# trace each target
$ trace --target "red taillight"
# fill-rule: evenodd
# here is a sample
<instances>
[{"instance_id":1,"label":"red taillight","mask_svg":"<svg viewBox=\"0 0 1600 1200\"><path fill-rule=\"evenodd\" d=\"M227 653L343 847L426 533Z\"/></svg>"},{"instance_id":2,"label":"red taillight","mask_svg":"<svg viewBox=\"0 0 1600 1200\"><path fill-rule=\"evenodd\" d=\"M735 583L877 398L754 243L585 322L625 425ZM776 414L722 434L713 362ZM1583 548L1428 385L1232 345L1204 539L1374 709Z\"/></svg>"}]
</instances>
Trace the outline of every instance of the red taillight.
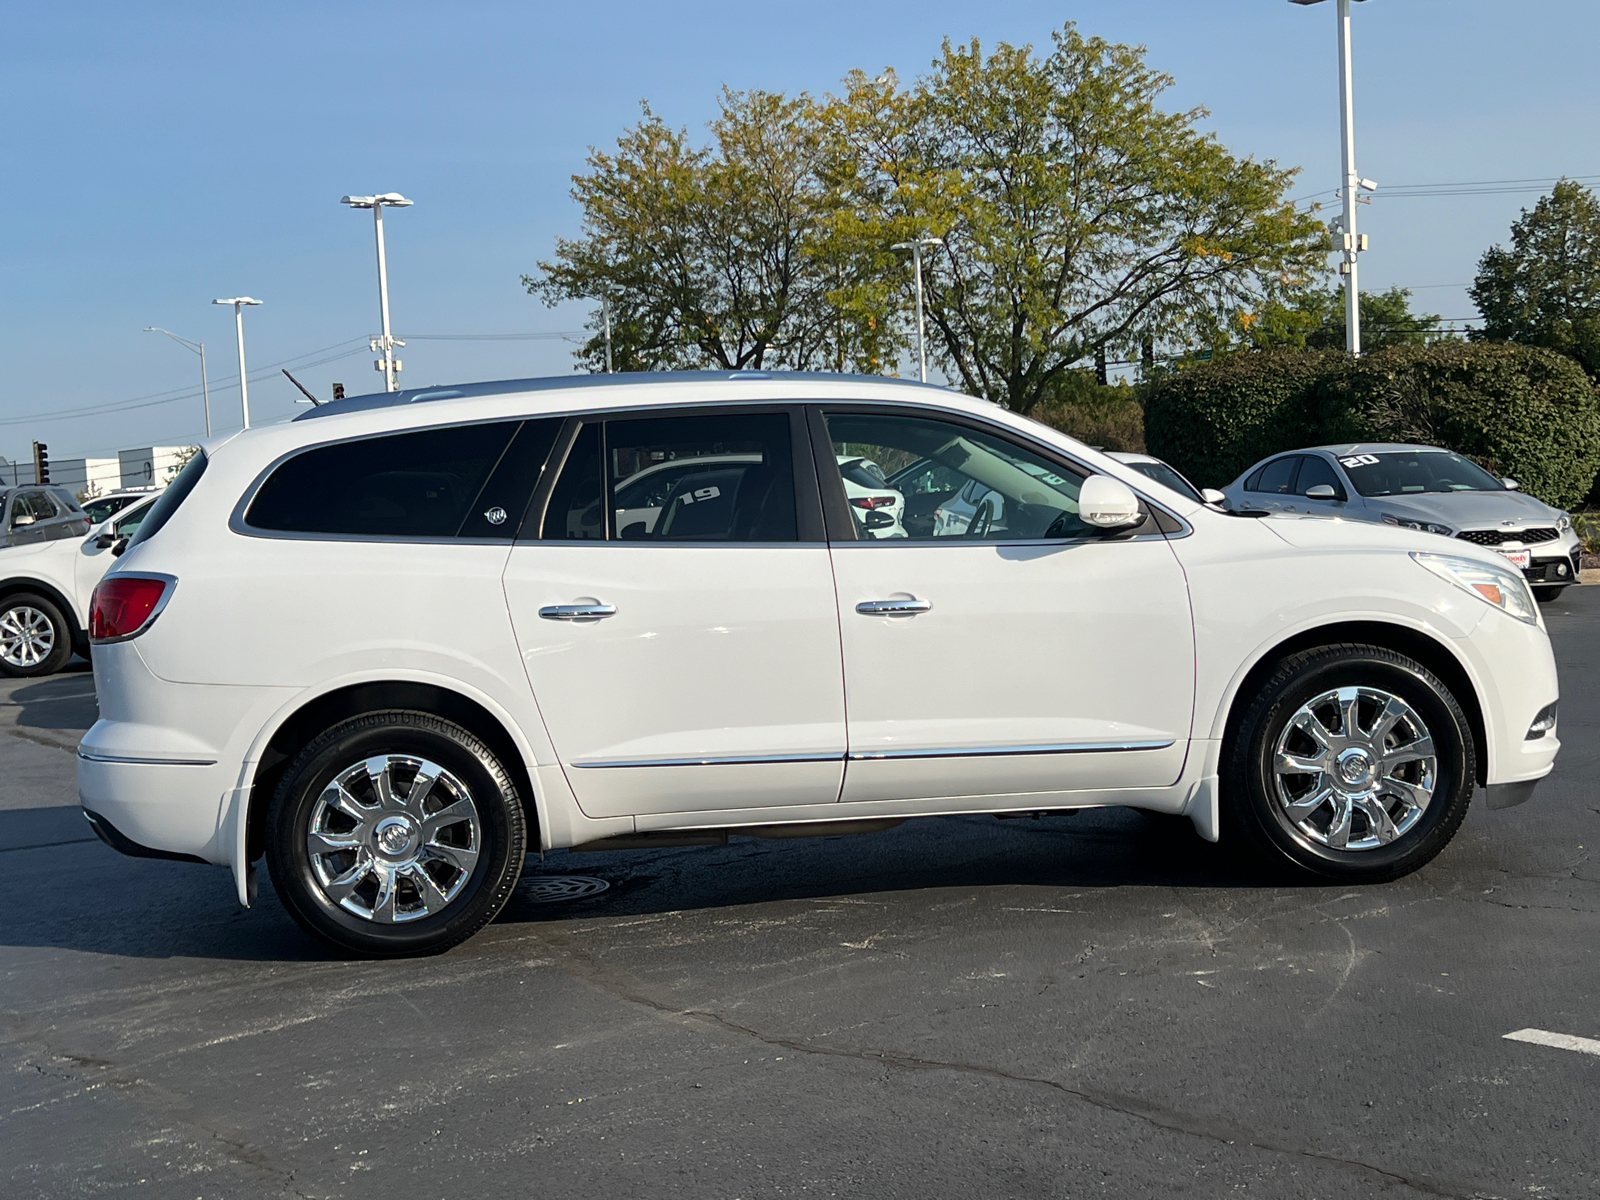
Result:
<instances>
[{"instance_id":1,"label":"red taillight","mask_svg":"<svg viewBox=\"0 0 1600 1200\"><path fill-rule=\"evenodd\" d=\"M101 580L91 597L89 624L91 641L98 642L122 640L135 636L146 628L160 606L170 587L169 580L144 576L112 576Z\"/></svg>"},{"instance_id":2,"label":"red taillight","mask_svg":"<svg viewBox=\"0 0 1600 1200\"><path fill-rule=\"evenodd\" d=\"M892 506L899 498L894 496L869 496L851 498L850 503L855 506L870 510L876 508Z\"/></svg>"}]
</instances>

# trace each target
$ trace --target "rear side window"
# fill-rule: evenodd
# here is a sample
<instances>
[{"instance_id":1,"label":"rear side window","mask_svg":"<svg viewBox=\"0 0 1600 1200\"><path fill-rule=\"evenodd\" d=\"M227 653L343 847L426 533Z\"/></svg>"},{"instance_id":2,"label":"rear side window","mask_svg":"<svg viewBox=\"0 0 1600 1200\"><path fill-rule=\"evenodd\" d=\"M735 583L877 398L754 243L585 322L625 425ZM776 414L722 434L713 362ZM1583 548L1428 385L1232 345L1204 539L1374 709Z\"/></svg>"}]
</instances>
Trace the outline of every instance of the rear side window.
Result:
<instances>
[{"instance_id":1,"label":"rear side window","mask_svg":"<svg viewBox=\"0 0 1600 1200\"><path fill-rule=\"evenodd\" d=\"M173 481L152 504L130 543L130 547L148 540L158 532L177 510L199 481L206 468L208 460L203 450L197 450Z\"/></svg>"},{"instance_id":2,"label":"rear side window","mask_svg":"<svg viewBox=\"0 0 1600 1200\"><path fill-rule=\"evenodd\" d=\"M267 531L319 535L451 538L466 531L478 500L520 429L521 421L430 429L352 441L308 450L281 464L258 490L244 517L248 526ZM507 514L489 527L508 540L515 531L515 516L503 501L484 510L500 507Z\"/></svg>"}]
</instances>

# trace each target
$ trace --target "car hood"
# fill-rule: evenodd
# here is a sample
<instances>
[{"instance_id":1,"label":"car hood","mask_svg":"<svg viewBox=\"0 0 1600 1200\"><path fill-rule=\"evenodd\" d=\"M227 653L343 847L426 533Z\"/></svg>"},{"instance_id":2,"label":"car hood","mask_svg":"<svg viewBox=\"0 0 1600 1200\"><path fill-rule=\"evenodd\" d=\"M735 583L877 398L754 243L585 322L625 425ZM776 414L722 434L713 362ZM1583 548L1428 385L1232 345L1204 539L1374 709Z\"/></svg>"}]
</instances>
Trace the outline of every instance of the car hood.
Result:
<instances>
[{"instance_id":1,"label":"car hood","mask_svg":"<svg viewBox=\"0 0 1600 1200\"><path fill-rule=\"evenodd\" d=\"M1553 525L1562 513L1526 493L1515 491L1412 494L1396 497L1372 497L1365 501L1369 508L1403 517L1448 525L1454 529L1493 526L1505 521L1521 524L1530 521L1548 522Z\"/></svg>"},{"instance_id":2,"label":"car hood","mask_svg":"<svg viewBox=\"0 0 1600 1200\"><path fill-rule=\"evenodd\" d=\"M1259 520L1263 525L1289 545L1302 550L1344 552L1409 552L1413 551L1479 559L1503 565L1503 560L1493 552L1467 542L1430 533L1405 529L1368 521L1355 521L1334 517L1299 514L1276 514Z\"/></svg>"}]
</instances>

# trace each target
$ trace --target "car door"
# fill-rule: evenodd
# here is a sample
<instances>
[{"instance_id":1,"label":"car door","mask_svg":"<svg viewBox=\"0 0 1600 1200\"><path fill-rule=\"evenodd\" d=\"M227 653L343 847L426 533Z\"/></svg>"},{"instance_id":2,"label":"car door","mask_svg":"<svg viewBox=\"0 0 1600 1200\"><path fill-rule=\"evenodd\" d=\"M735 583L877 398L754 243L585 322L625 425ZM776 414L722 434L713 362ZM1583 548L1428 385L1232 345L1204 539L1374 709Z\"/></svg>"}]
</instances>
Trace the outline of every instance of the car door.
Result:
<instances>
[{"instance_id":1,"label":"car door","mask_svg":"<svg viewBox=\"0 0 1600 1200\"><path fill-rule=\"evenodd\" d=\"M845 748L843 682L832 573L801 410L766 407L602 415L572 420L505 572L506 594L528 679L561 763L582 811L595 817L828 803L838 800ZM633 476L672 461L684 463L653 521L638 520L629 507Z\"/></svg>"},{"instance_id":2,"label":"car door","mask_svg":"<svg viewBox=\"0 0 1600 1200\"><path fill-rule=\"evenodd\" d=\"M74 562L74 587L81 611L87 612L94 587L117 560L115 549L117 544L131 538L147 515L154 502L153 496L135 506L125 509L105 520L96 536L83 539Z\"/></svg>"},{"instance_id":3,"label":"car door","mask_svg":"<svg viewBox=\"0 0 1600 1200\"><path fill-rule=\"evenodd\" d=\"M1194 691L1194 640L1186 582L1174 553L1152 519L1136 533L1110 537L1077 519L1077 493L1086 472L1004 430L930 410L820 408L813 422L817 462L830 465L843 447L889 465L930 459L993 502L994 520L954 521L892 541L861 539L836 477L823 479L843 641L849 744L843 799L860 801L1008 796L1024 806L1041 793L1171 786L1181 775L1189 737Z\"/></svg>"},{"instance_id":4,"label":"car door","mask_svg":"<svg viewBox=\"0 0 1600 1200\"><path fill-rule=\"evenodd\" d=\"M1331 463L1320 455L1302 455L1294 486L1298 496L1296 501L1297 511L1327 516L1343 515L1348 506L1348 493L1343 482ZM1312 497L1306 493L1318 487L1330 487L1334 495Z\"/></svg>"},{"instance_id":5,"label":"car door","mask_svg":"<svg viewBox=\"0 0 1600 1200\"><path fill-rule=\"evenodd\" d=\"M1285 455L1268 462L1248 480L1245 486L1247 502L1251 507L1267 511L1296 511L1295 482L1301 460L1299 455Z\"/></svg>"}]
</instances>

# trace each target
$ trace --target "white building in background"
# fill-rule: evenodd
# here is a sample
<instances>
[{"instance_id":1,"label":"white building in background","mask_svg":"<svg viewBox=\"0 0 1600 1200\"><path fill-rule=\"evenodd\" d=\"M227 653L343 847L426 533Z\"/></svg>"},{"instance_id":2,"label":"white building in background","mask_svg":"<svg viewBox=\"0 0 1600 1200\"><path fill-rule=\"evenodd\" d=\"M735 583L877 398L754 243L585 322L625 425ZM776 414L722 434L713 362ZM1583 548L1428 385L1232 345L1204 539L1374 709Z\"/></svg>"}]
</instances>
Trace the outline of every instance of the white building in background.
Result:
<instances>
[{"instance_id":1,"label":"white building in background","mask_svg":"<svg viewBox=\"0 0 1600 1200\"><path fill-rule=\"evenodd\" d=\"M49 483L64 487L81 498L104 495L121 490L165 487L196 448L191 445L167 445L122 450L114 457L89 457L52 460L49 465ZM32 484L36 481L33 462L10 462L0 457L0 487Z\"/></svg>"}]
</instances>

